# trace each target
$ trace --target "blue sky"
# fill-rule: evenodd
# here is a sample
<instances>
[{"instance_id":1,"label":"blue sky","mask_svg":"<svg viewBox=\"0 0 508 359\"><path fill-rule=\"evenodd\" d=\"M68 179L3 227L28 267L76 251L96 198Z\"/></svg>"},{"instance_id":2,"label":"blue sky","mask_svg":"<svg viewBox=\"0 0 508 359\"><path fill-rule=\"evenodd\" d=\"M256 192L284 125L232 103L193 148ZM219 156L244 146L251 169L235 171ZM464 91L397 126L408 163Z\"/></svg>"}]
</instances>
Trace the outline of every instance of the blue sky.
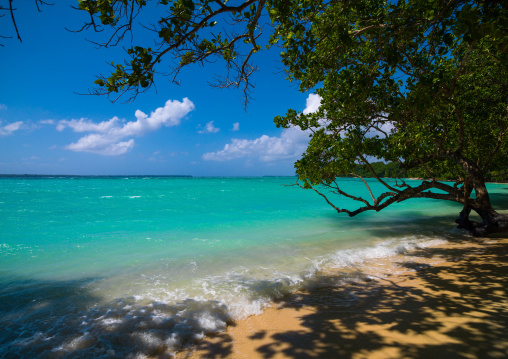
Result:
<instances>
[{"instance_id":1,"label":"blue sky","mask_svg":"<svg viewBox=\"0 0 508 359\"><path fill-rule=\"evenodd\" d=\"M109 73L107 61L119 62L125 58L123 48L99 49L85 39L100 41L103 37L92 32L73 33L64 29L79 29L86 15L69 7L78 1L72 0L43 7L40 14L32 1L15 1L17 22L23 42L12 39L0 39L2 82L0 89L0 173L5 174L137 175L250 176L273 175L294 175L293 163L305 149L309 135L297 129L287 130L277 129L273 122L274 116L283 114L290 108L310 111L318 102L318 98L306 93L300 93L295 85L285 81L278 58L279 49L261 52L255 59L260 69L253 77L256 87L253 94L254 98L245 111L240 91L215 89L207 85L215 72L223 70L220 63L205 67L195 66L186 69L180 74L181 86L174 85L162 76L155 79L157 88L140 95L131 104L120 101L112 103L104 96L80 95L92 88L96 75ZM6 16L0 19L0 36L15 35L12 24ZM145 44L149 39L135 33L133 44Z\"/></svg>"}]
</instances>

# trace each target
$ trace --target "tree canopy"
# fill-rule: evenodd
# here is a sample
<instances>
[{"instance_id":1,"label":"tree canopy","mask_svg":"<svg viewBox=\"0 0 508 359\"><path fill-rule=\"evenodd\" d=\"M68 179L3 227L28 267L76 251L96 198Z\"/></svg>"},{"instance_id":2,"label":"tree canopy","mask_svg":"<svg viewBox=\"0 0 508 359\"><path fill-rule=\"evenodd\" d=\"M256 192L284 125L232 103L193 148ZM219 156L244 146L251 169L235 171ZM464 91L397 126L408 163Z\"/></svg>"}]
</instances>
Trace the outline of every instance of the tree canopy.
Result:
<instances>
[{"instance_id":1,"label":"tree canopy","mask_svg":"<svg viewBox=\"0 0 508 359\"><path fill-rule=\"evenodd\" d=\"M310 115L291 110L275 119L278 126L296 126L315 129L310 143L302 159L296 162L297 172L306 189L321 184L360 203L359 209L351 210L334 205L323 192L314 187L339 212L344 212L352 216L368 210L378 211L392 204L411 198L432 198L459 202L465 206L458 220L459 225L478 235L506 229L506 217L499 215L492 209L484 177L493 171L506 171L508 160L508 132L507 31L508 21L505 2L445 1L401 1L394 3L379 1L322 2L291 2L290 17L280 18L276 37L282 41L286 50L282 56L290 78L299 81L302 90L315 88L322 99L320 109ZM399 163L402 170L429 179L415 186L403 181L394 186L377 176L387 191L370 201L342 191L337 175L354 173L357 163L370 167L371 158ZM471 208L482 216L482 223L473 223L468 219ZM444 174L455 182L450 184L437 180Z\"/></svg>"},{"instance_id":2,"label":"tree canopy","mask_svg":"<svg viewBox=\"0 0 508 359\"><path fill-rule=\"evenodd\" d=\"M377 211L410 198L430 198L458 202L464 206L457 223L477 236L508 229L508 216L499 214L492 208L485 180L506 175L508 159L508 1L454 0L239 0L78 0L76 8L89 13L89 19L80 30L107 31L101 46L125 45L146 11L152 21L140 25L154 34L154 43L126 47L127 61L114 65L112 73L98 77L93 93L132 98L151 87L158 72L166 72L172 81L178 82L178 73L185 66L212 61L224 61L225 73L216 78L215 86L241 88L247 104L252 88L251 76L256 70L254 54L269 47L280 47L282 63L289 81L296 81L301 91L313 91L322 98L317 112L304 114L293 109L274 119L277 126L286 128L294 126L313 131L308 148L295 166L301 187L315 190L338 211L352 216L371 210ZM381 195L366 199L344 192L337 178L341 176L365 176L366 170L387 189ZM372 163L380 161L397 164L399 180L395 183L382 179ZM359 208L349 210L336 203L330 191L358 201ZM472 209L482 217L482 223L474 223L468 217ZM427 179L417 184L403 180L408 175ZM443 177L454 182L445 184Z\"/></svg>"}]
</instances>

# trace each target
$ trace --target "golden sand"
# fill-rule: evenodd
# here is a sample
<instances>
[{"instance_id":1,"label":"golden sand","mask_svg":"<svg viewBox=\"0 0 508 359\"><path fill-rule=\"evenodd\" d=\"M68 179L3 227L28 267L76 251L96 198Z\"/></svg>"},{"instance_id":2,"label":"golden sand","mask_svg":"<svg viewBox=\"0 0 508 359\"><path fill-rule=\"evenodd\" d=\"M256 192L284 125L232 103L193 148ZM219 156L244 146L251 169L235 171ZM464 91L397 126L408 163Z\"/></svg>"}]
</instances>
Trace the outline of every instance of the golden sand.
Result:
<instances>
[{"instance_id":1,"label":"golden sand","mask_svg":"<svg viewBox=\"0 0 508 359\"><path fill-rule=\"evenodd\" d=\"M301 292L291 295L259 315L246 318L229 327L227 332L203 341L192 351L178 353L178 358L274 358L483 358L508 358L508 239L497 239L471 241L424 249L393 259L369 263L355 270L366 279L336 288L320 288ZM329 276L338 275L331 270ZM381 276L376 273L391 273Z\"/></svg>"}]
</instances>

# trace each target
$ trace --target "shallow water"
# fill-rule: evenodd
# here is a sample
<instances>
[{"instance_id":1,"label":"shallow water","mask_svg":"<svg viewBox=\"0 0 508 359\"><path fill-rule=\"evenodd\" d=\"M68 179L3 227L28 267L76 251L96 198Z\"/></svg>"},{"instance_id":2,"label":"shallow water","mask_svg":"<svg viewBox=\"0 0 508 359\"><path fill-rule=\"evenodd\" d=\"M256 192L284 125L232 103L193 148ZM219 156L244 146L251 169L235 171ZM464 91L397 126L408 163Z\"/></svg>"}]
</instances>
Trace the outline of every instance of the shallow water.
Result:
<instances>
[{"instance_id":1,"label":"shallow water","mask_svg":"<svg viewBox=\"0 0 508 359\"><path fill-rule=\"evenodd\" d=\"M180 178L158 177L93 178L75 177L55 178L0 178L0 327L0 357L99 358L161 356L191 344L204 335L222 331L230 321L261 312L274 299L309 285L320 285L320 271L324 268L354 266L368 259L386 257L419 247L438 244L465 235L453 229L453 220L461 208L456 204L429 200L407 201L379 213L365 213L353 218L338 214L313 192L285 186L294 182L295 178ZM495 201L502 202L507 194L505 185L490 185ZM353 179L342 179L345 187L368 195L360 181ZM371 181L374 191L382 190Z\"/></svg>"}]
</instances>

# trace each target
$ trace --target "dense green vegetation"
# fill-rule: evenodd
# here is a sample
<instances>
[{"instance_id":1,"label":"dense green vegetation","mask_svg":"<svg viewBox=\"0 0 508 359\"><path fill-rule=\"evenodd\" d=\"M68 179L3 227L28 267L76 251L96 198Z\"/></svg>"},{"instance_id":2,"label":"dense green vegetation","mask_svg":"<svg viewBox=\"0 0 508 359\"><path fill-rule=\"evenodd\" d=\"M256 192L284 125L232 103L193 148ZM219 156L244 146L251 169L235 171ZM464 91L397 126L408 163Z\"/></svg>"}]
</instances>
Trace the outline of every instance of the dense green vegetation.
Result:
<instances>
[{"instance_id":1,"label":"dense green vegetation","mask_svg":"<svg viewBox=\"0 0 508 359\"><path fill-rule=\"evenodd\" d=\"M400 177L404 178L408 176L406 176L400 173L401 169L398 163L392 162L386 163L379 161L370 163L376 175L383 178L396 178ZM354 173L362 177L371 178L375 176L366 165L357 165L354 171Z\"/></svg>"},{"instance_id":2,"label":"dense green vegetation","mask_svg":"<svg viewBox=\"0 0 508 359\"><path fill-rule=\"evenodd\" d=\"M426 177L419 177L419 173L409 171L409 173L404 172L402 167L398 163L394 162L385 163L385 162L378 161L369 163L376 174L374 175L366 165L356 165L354 172L357 175L366 178L373 178L376 176L383 178L419 178L423 179ZM491 182L506 182L508 179L508 171L497 171L493 170L485 174L486 181ZM454 179L454 173L444 171L439 174L438 179L444 181L450 181Z\"/></svg>"}]
</instances>

